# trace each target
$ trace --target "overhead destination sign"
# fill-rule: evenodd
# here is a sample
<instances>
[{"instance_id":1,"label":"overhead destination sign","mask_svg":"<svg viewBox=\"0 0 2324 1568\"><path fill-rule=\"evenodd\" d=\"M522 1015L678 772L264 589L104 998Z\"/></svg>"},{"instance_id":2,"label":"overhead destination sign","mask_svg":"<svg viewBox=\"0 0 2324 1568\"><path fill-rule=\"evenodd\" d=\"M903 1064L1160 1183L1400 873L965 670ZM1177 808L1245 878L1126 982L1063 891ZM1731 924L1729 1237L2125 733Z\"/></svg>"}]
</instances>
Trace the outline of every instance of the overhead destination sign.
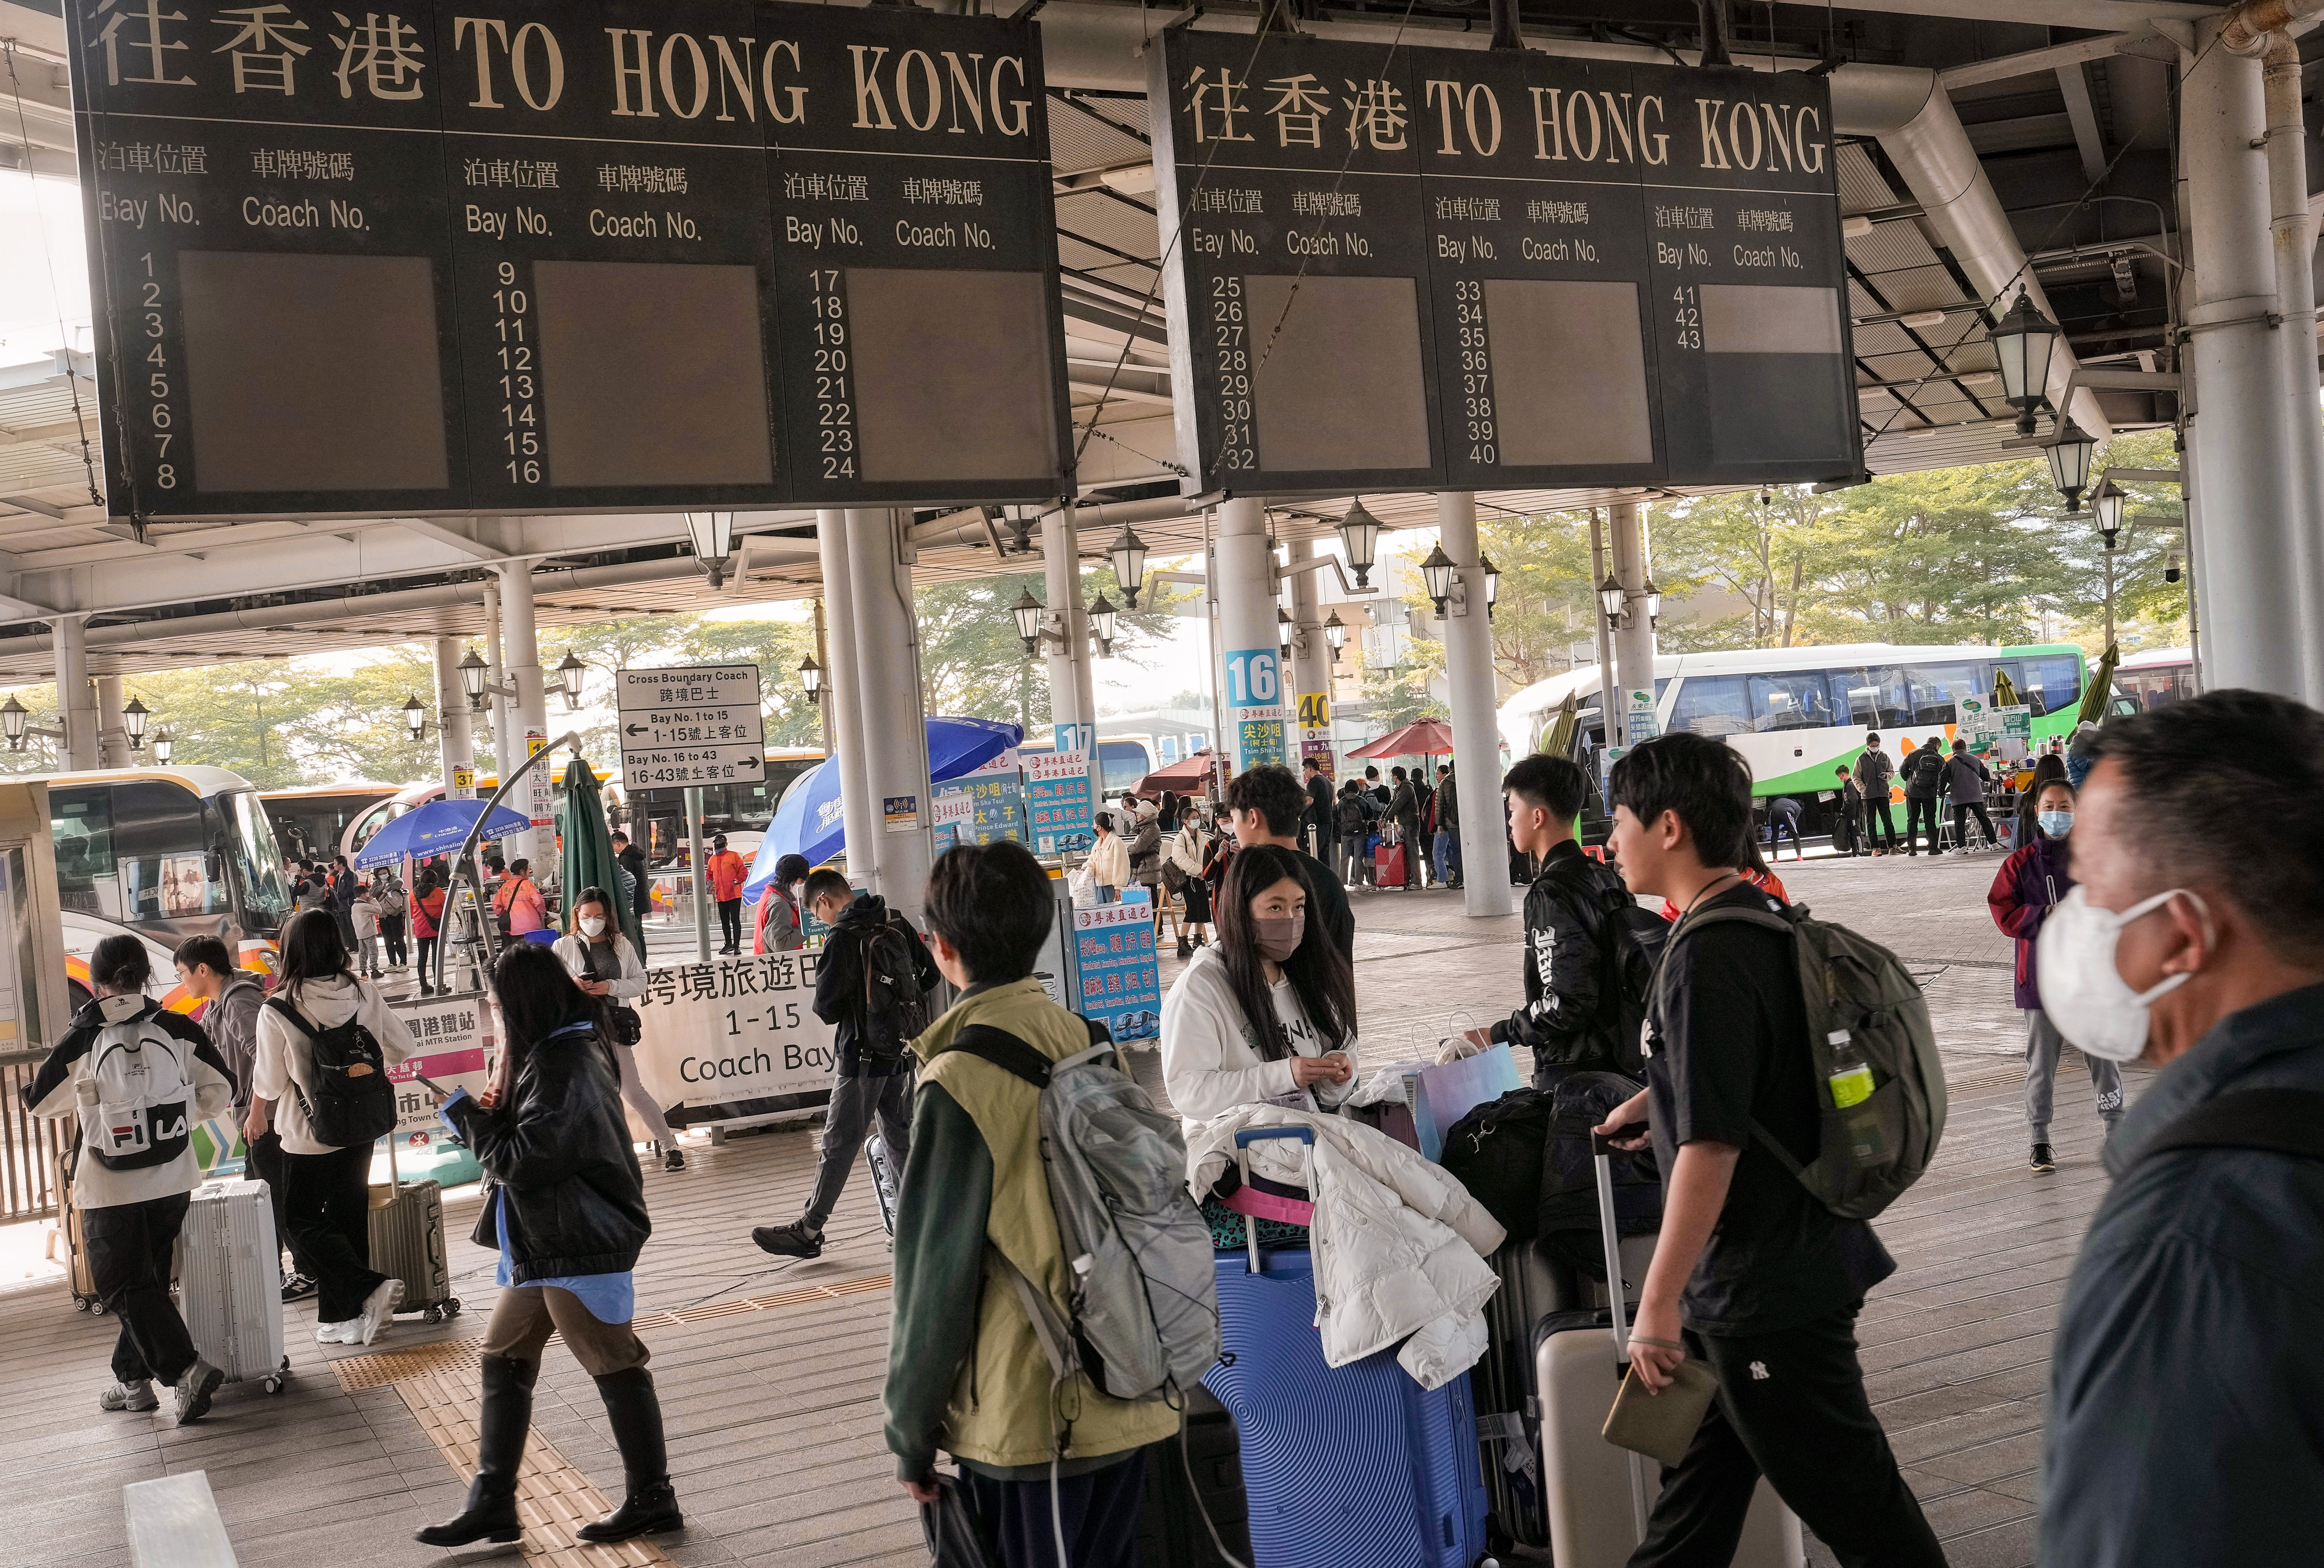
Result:
<instances>
[{"instance_id":1,"label":"overhead destination sign","mask_svg":"<svg viewBox=\"0 0 2324 1568\"><path fill-rule=\"evenodd\" d=\"M755 663L620 670L616 679L617 712L624 782L630 789L735 782L762 782L765 777L761 673Z\"/></svg>"},{"instance_id":2,"label":"overhead destination sign","mask_svg":"<svg viewBox=\"0 0 2324 1568\"><path fill-rule=\"evenodd\" d=\"M559 511L1034 498L1058 492L1069 429L1041 58L1034 26L994 18L720 0L570 5L535 0L425 0L361 13L318 0L209 8L145 0L68 0L111 512L155 517Z\"/></svg>"},{"instance_id":3,"label":"overhead destination sign","mask_svg":"<svg viewBox=\"0 0 2324 1568\"><path fill-rule=\"evenodd\" d=\"M1150 64L1157 156L1179 450L1189 493L1242 495L1321 491L1750 483L1841 477L1861 468L1826 81L1803 73L1686 69L1524 53L1423 49L1183 31L1167 32Z\"/></svg>"}]
</instances>

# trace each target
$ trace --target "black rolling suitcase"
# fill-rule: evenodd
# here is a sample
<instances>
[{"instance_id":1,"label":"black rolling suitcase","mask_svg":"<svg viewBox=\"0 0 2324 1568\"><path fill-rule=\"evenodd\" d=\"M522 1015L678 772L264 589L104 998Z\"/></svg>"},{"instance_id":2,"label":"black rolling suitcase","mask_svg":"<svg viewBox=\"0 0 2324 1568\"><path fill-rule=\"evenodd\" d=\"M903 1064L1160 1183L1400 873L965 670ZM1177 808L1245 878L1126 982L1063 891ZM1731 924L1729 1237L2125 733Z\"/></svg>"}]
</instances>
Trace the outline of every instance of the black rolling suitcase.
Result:
<instances>
[{"instance_id":1,"label":"black rolling suitcase","mask_svg":"<svg viewBox=\"0 0 2324 1568\"><path fill-rule=\"evenodd\" d=\"M1240 1564L1252 1562L1248 1524L1249 1508L1242 1475L1240 1443L1231 1416L1209 1390L1198 1384L1189 1390L1184 1421L1184 1450L1177 1437L1150 1444L1143 1451L1148 1470L1138 1535L1136 1568L1229 1568L1220 1545Z\"/></svg>"}]
</instances>

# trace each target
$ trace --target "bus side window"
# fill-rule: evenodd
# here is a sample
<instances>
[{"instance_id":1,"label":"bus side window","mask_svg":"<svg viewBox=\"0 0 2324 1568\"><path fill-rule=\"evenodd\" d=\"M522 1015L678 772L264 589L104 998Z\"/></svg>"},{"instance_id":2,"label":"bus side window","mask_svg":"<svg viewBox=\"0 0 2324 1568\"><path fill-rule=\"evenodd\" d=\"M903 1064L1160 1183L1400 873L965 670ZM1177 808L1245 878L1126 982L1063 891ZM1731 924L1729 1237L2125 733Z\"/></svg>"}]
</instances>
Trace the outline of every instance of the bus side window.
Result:
<instances>
[{"instance_id":1,"label":"bus side window","mask_svg":"<svg viewBox=\"0 0 2324 1568\"><path fill-rule=\"evenodd\" d=\"M1682 681L1671 714L1668 729L1719 737L1752 731L1745 677L1738 675L1726 676L1688 676Z\"/></svg>"},{"instance_id":2,"label":"bus side window","mask_svg":"<svg viewBox=\"0 0 2324 1568\"><path fill-rule=\"evenodd\" d=\"M2020 689L2026 695L2035 715L2055 714L2078 705L2081 695L2083 664L2080 655L2034 657L2025 661L2026 678Z\"/></svg>"},{"instance_id":3,"label":"bus side window","mask_svg":"<svg viewBox=\"0 0 2324 1568\"><path fill-rule=\"evenodd\" d=\"M103 786L88 789L62 789L51 790L51 826L61 907L120 919L122 914L113 846L111 788Z\"/></svg>"}]
</instances>

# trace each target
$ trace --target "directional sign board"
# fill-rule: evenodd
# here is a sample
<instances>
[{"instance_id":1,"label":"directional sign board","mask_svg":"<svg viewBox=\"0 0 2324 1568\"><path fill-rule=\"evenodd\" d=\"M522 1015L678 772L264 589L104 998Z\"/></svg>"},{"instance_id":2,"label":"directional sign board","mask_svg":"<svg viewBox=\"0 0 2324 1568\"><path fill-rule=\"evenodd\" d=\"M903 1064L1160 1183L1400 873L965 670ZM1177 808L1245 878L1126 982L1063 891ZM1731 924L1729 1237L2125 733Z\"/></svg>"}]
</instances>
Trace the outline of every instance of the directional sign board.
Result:
<instances>
[{"instance_id":1,"label":"directional sign board","mask_svg":"<svg viewBox=\"0 0 2324 1568\"><path fill-rule=\"evenodd\" d=\"M384 11L312 0L195 6L171 0L65 0L111 511L117 516L526 512L1041 497L1057 493L1072 449L1040 38L1031 20L735 0L404 0Z\"/></svg>"},{"instance_id":2,"label":"directional sign board","mask_svg":"<svg viewBox=\"0 0 2324 1568\"><path fill-rule=\"evenodd\" d=\"M1186 493L1226 495L1524 486L1749 484L1851 476L1861 470L1828 82L1807 72L1692 69L1593 60L1170 29L1148 53L1179 450Z\"/></svg>"},{"instance_id":3,"label":"directional sign board","mask_svg":"<svg viewBox=\"0 0 2324 1568\"><path fill-rule=\"evenodd\" d=\"M624 783L632 789L765 780L760 669L752 663L621 670L616 684Z\"/></svg>"}]
</instances>

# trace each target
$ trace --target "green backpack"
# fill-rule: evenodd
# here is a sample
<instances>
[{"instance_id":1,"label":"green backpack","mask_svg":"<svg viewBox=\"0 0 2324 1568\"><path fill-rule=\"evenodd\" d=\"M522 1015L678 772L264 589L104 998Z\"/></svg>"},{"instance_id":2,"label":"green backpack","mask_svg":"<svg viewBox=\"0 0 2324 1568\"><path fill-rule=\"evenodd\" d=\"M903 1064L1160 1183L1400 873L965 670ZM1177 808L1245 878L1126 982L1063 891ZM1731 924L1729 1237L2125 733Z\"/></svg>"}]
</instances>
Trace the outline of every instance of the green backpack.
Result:
<instances>
[{"instance_id":1,"label":"green backpack","mask_svg":"<svg viewBox=\"0 0 2324 1568\"><path fill-rule=\"evenodd\" d=\"M1921 989L1894 954L1842 926L1814 919L1803 905L1779 912L1733 907L1710 909L1685 918L1665 944L1664 961L1683 933L1716 921L1739 921L1792 936L1809 1023L1808 1042L1821 1119L1818 1158L1803 1167L1756 1118L1752 1129L1757 1139L1830 1210L1842 1217L1865 1219L1876 1216L1922 1176L1932 1159L1948 1116L1947 1087L1928 1007ZM1844 1108L1835 1103L1830 1087L1841 1046L1849 1046L1872 1075L1870 1094ZM1659 1010L1662 979L1658 964L1654 992Z\"/></svg>"}]
</instances>

